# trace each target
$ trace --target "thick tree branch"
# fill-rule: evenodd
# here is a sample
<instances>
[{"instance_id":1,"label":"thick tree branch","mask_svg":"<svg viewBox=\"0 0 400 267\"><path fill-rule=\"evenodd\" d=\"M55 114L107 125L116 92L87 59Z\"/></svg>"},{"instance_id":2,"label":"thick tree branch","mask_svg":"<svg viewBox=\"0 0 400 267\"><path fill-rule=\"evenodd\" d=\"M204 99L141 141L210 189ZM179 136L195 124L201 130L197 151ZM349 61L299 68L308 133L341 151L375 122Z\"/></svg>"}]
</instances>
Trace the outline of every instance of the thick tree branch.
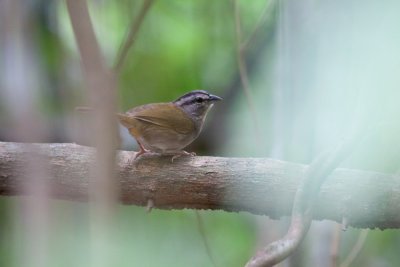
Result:
<instances>
[{"instance_id":1,"label":"thick tree branch","mask_svg":"<svg viewBox=\"0 0 400 267\"><path fill-rule=\"evenodd\" d=\"M307 166L270 159L252 158L186 157L179 158L171 164L170 157L151 156L139 160L136 165L128 164L128 160L132 157L132 152L123 151L118 153L117 173L120 189L119 199L121 203L146 206L148 199L152 199L155 208L168 209L220 209L228 211L246 211L256 214L264 214L274 218L290 215L295 193ZM373 172L344 169L336 169L322 187L314 211L313 219L318 220L326 219L341 222L343 216L347 218L349 226L364 228L400 228L400 179L396 176ZM95 149L72 144L38 144L38 149L49 162L49 166L51 195L55 198L77 201L86 201L88 197L88 188L90 164L95 158ZM17 143L0 143L0 195L23 195L24 174L22 172L29 149L29 145Z\"/></svg>"}]
</instances>

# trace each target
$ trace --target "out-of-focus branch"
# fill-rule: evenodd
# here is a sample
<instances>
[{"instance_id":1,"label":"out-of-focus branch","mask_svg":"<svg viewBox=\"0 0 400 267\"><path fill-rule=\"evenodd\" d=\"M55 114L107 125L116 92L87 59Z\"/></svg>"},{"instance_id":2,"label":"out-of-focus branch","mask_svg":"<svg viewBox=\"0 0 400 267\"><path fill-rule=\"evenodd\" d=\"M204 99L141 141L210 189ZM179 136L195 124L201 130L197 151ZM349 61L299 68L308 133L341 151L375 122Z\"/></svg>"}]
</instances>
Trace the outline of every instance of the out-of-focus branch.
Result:
<instances>
[{"instance_id":1,"label":"out-of-focus branch","mask_svg":"<svg viewBox=\"0 0 400 267\"><path fill-rule=\"evenodd\" d=\"M317 157L307 169L303 180L296 191L291 218L291 223L287 232L283 238L272 243L257 253L246 265L246 267L263 267L272 266L280 262L289 256L297 248L304 238L310 227L313 217L314 207L321 187L328 177L340 164L348 155L350 151L359 141L359 136L354 135L328 153L324 153Z\"/></svg>"},{"instance_id":2,"label":"out-of-focus branch","mask_svg":"<svg viewBox=\"0 0 400 267\"><path fill-rule=\"evenodd\" d=\"M345 259L340 265L340 267L349 267L351 264L355 259L363 247L367 238L369 231L369 229L362 229L360 233L356 242L356 243L348 255Z\"/></svg>"},{"instance_id":3,"label":"out-of-focus branch","mask_svg":"<svg viewBox=\"0 0 400 267\"><path fill-rule=\"evenodd\" d=\"M110 211L115 193L116 187L113 181L115 152L117 136L117 125L114 114L115 108L115 81L112 73L107 68L98 44L91 21L86 0L81 1L67 0L67 6L73 30L80 54L91 105L96 111L92 128L94 145L98 150L95 164L93 168L93 181L91 181L93 186L93 198L99 205L102 213L112 212Z\"/></svg>"},{"instance_id":4,"label":"out-of-focus branch","mask_svg":"<svg viewBox=\"0 0 400 267\"><path fill-rule=\"evenodd\" d=\"M42 91L40 90L42 82L45 81L41 69L43 61L38 55L37 36L38 22L41 17L36 13L37 3L31 3L21 0L2 0L0 5L0 97L2 118L7 118L12 123L7 123L2 120L2 128L6 128L10 138L27 142L31 140L45 140L48 134L48 126L38 104ZM25 182L20 185L22 190L35 196L28 199L22 199L14 203L10 215L11 222L17 222L8 231L18 244L18 253L16 247L10 250L12 256L8 264L4 262L0 265L10 265L12 261L14 266L49 266L49 235L48 228L50 224L49 217L49 201L48 188L46 183L48 176L46 162L38 154L35 147L27 148L25 155L25 164L19 167L21 177Z\"/></svg>"},{"instance_id":5,"label":"out-of-focus branch","mask_svg":"<svg viewBox=\"0 0 400 267\"><path fill-rule=\"evenodd\" d=\"M121 188L118 197L120 203L146 206L148 198L153 200L154 208L167 209L220 209L228 211L246 211L255 214L263 214L275 218L290 215L295 193L308 166L304 165L262 158L181 157L172 163L169 157L150 156L139 160L136 165L128 164L128 160L133 156L133 152L118 152L116 170L116 181ZM313 215L314 220L326 219L341 222L343 216L347 218L349 226L361 228L400 228L400 180L397 176L373 172L344 169L336 169L329 177L322 187L318 196L314 201L315 205ZM72 144L36 144L37 148L49 162L49 179L50 193L54 198L76 201L87 201L90 164L95 160L95 149ZM0 195L25 195L19 185L28 182L21 178L21 166L24 166L29 145L17 143L0 143Z\"/></svg>"},{"instance_id":6,"label":"out-of-focus branch","mask_svg":"<svg viewBox=\"0 0 400 267\"><path fill-rule=\"evenodd\" d=\"M93 145L97 148L96 159L91 165L89 194L92 201L91 218L92 240L91 238L92 258L92 266L110 266L111 262L109 251L110 244L112 244L112 237L111 233L113 218L117 196L117 184L114 179L115 173L115 154L117 143L117 123L114 115L116 102L116 84L113 72L107 68L97 40L95 34L89 13L87 0L66 0L67 7L77 45L80 53L84 77L89 95L90 106L96 110L93 122L90 126L90 129L93 134Z\"/></svg>"},{"instance_id":7,"label":"out-of-focus branch","mask_svg":"<svg viewBox=\"0 0 400 267\"><path fill-rule=\"evenodd\" d=\"M330 261L331 259L330 266L332 267L336 267L338 266L339 252L341 236L342 228L343 226L337 223L332 231L332 237L330 255Z\"/></svg>"},{"instance_id":8,"label":"out-of-focus branch","mask_svg":"<svg viewBox=\"0 0 400 267\"><path fill-rule=\"evenodd\" d=\"M262 144L262 140L260 133L259 125L256 111L253 98L251 91L250 86L247 69L244 52L244 48L242 44L242 34L241 27L240 12L237 0L232 0L233 2L234 13L235 23L236 41L237 61L239 72L240 79L244 93L245 93L246 98L250 111L252 119L254 123L254 128L255 136L259 144Z\"/></svg>"},{"instance_id":9,"label":"out-of-focus branch","mask_svg":"<svg viewBox=\"0 0 400 267\"><path fill-rule=\"evenodd\" d=\"M267 3L255 26L253 30L245 41L242 42L241 46L243 50L246 50L247 48L253 41L259 33L261 28L265 23L271 16L274 9L274 5L279 1L277 0L267 0Z\"/></svg>"},{"instance_id":10,"label":"out-of-focus branch","mask_svg":"<svg viewBox=\"0 0 400 267\"><path fill-rule=\"evenodd\" d=\"M195 213L196 217L197 225L198 230L204 244L206 251L207 254L211 262L213 267L217 267L217 265L213 255L207 238L206 231L204 225L203 219L200 213L196 209Z\"/></svg>"},{"instance_id":11,"label":"out-of-focus branch","mask_svg":"<svg viewBox=\"0 0 400 267\"><path fill-rule=\"evenodd\" d=\"M215 107L214 115L209 120L208 126L204 129L204 133L200 136L194 144L196 146L206 147L210 150L213 151L221 145L225 141L223 140L229 133L226 117L226 115L232 106L239 93L243 91L239 72L239 68L230 83L223 92L222 96L224 99L223 103ZM269 15L268 20L265 21L261 18L257 21L263 21L257 23L259 30L256 30L257 26L253 29L254 38L246 39L245 47L244 60L246 67L247 74L253 73L259 66L263 58L270 56L272 56L272 52L267 47L273 45L277 28L276 25L277 21L276 17L278 4L268 5L271 9L271 12L265 12ZM274 3L278 3L278 1L274 1Z\"/></svg>"},{"instance_id":12,"label":"out-of-focus branch","mask_svg":"<svg viewBox=\"0 0 400 267\"><path fill-rule=\"evenodd\" d=\"M115 72L119 72L125 60L129 50L133 45L135 41L140 28L144 19L154 0L144 0L141 10L140 10L138 15L132 20L127 37L120 50L116 59L114 67Z\"/></svg>"}]
</instances>

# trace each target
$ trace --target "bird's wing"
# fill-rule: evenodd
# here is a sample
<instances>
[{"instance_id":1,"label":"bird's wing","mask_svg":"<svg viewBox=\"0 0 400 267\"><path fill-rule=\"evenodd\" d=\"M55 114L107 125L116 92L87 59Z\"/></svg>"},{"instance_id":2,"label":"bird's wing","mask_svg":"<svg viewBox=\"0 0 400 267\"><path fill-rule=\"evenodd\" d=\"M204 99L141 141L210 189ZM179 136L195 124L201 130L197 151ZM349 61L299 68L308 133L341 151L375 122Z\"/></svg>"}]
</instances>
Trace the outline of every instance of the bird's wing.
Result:
<instances>
[{"instance_id":1,"label":"bird's wing","mask_svg":"<svg viewBox=\"0 0 400 267\"><path fill-rule=\"evenodd\" d=\"M185 112L171 103L158 103L154 104L151 104L140 106L128 111L126 115L132 119L170 129L179 133L184 134L188 134L194 131L195 127L194 123L188 116Z\"/></svg>"}]
</instances>

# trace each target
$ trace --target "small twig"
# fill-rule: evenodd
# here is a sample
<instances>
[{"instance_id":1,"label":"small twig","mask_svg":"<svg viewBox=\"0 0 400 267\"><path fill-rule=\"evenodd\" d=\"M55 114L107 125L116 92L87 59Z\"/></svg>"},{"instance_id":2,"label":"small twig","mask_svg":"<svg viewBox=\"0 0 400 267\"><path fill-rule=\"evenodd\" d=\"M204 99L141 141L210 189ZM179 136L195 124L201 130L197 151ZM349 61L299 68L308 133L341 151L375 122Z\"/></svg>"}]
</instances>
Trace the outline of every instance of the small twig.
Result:
<instances>
[{"instance_id":1,"label":"small twig","mask_svg":"<svg viewBox=\"0 0 400 267\"><path fill-rule=\"evenodd\" d=\"M152 4L154 0L144 0L143 4L139 13L132 21L129 30L128 34L119 52L114 65L114 70L117 74L119 72L125 60L129 50L133 45L136 39L137 35L146 15Z\"/></svg>"},{"instance_id":2,"label":"small twig","mask_svg":"<svg viewBox=\"0 0 400 267\"><path fill-rule=\"evenodd\" d=\"M81 106L77 106L79 107L75 107L75 111L84 112L93 111L93 108L89 107Z\"/></svg>"},{"instance_id":3,"label":"small twig","mask_svg":"<svg viewBox=\"0 0 400 267\"><path fill-rule=\"evenodd\" d=\"M260 29L265 22L270 16L274 6L276 4L277 0L268 0L266 6L265 6L263 11L256 23L256 24L253 30L245 41L242 42L241 46L243 50L247 50L246 49L253 41L257 35Z\"/></svg>"},{"instance_id":4,"label":"small twig","mask_svg":"<svg viewBox=\"0 0 400 267\"><path fill-rule=\"evenodd\" d=\"M342 220L342 224L341 222L342 227L342 231L346 231L348 228L348 221L347 217L343 217Z\"/></svg>"},{"instance_id":5,"label":"small twig","mask_svg":"<svg viewBox=\"0 0 400 267\"><path fill-rule=\"evenodd\" d=\"M217 267L216 262L212 254L212 252L207 238L203 220L202 221L202 217L199 212L200 211L195 210L197 224L199 233L202 238L204 246L205 246L206 252L211 262L214 267Z\"/></svg>"},{"instance_id":6,"label":"small twig","mask_svg":"<svg viewBox=\"0 0 400 267\"><path fill-rule=\"evenodd\" d=\"M354 260L357 256L363 247L364 245L369 232L369 229L362 229L360 233L357 240L355 245L354 246L351 251L346 258L340 265L340 267L349 267L350 265Z\"/></svg>"},{"instance_id":7,"label":"small twig","mask_svg":"<svg viewBox=\"0 0 400 267\"><path fill-rule=\"evenodd\" d=\"M147 202L146 208L146 212L149 213L151 212L154 206L154 201L152 199L148 199Z\"/></svg>"},{"instance_id":8,"label":"small twig","mask_svg":"<svg viewBox=\"0 0 400 267\"><path fill-rule=\"evenodd\" d=\"M240 13L238 5L237 0L232 0L234 9L235 27L236 36L237 56L237 64L238 64L240 80L243 88L250 111L251 116L254 124L255 135L259 144L262 144L262 139L260 135L260 131L258 122L257 115L253 99L251 92L247 69L242 41L241 23L240 18Z\"/></svg>"}]
</instances>

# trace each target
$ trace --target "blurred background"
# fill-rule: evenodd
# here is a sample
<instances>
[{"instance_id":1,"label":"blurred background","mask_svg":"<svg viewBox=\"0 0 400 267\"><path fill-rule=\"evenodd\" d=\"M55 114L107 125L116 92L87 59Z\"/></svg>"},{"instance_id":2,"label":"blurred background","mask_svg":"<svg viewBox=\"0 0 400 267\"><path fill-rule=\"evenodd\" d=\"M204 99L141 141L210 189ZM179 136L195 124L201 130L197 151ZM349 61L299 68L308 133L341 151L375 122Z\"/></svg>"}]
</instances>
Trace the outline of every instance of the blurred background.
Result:
<instances>
[{"instance_id":1,"label":"blurred background","mask_svg":"<svg viewBox=\"0 0 400 267\"><path fill-rule=\"evenodd\" d=\"M267 157L307 164L319 153L336 145L351 132L368 124L372 130L366 134L366 141L343 163L342 167L398 174L400 167L400 124L397 119L400 112L400 2L395 0L380 1L366 0L329 1L297 0L209 1L155 0L145 17L134 45L130 51L118 77L118 109L123 111L140 104L171 101L190 90L204 89L225 99L210 111L203 134L187 149L198 154L232 157ZM0 0L0 142L35 142L87 144L93 134L87 129L74 108L88 103L78 52L64 1L26 0ZM88 204L54 200L45 202L44 216L35 216L36 211L25 205L28 197L0 197L0 266L10 267L31 266L94 266L91 256L90 208ZM118 206L114 220L113 240L107 248L110 266L213 266L206 252L193 210L169 211L154 210L148 215L142 207ZM287 229L288 219L273 221L264 216L216 211L202 211L207 238L217 266L243 266L258 248L282 236ZM112 66L133 18L138 15L143 1L90 0L89 4L91 17L102 52L108 64ZM332 254L338 245L339 263L345 259L359 238L360 229L349 229L338 238L338 228L334 222L314 222L305 241L295 254L279 266L332 266ZM395 230L371 230L362 243L360 252L350 266L399 266L400 233ZM136 142L121 128L121 150L137 150ZM246 70L241 74L240 65Z\"/></svg>"}]
</instances>

